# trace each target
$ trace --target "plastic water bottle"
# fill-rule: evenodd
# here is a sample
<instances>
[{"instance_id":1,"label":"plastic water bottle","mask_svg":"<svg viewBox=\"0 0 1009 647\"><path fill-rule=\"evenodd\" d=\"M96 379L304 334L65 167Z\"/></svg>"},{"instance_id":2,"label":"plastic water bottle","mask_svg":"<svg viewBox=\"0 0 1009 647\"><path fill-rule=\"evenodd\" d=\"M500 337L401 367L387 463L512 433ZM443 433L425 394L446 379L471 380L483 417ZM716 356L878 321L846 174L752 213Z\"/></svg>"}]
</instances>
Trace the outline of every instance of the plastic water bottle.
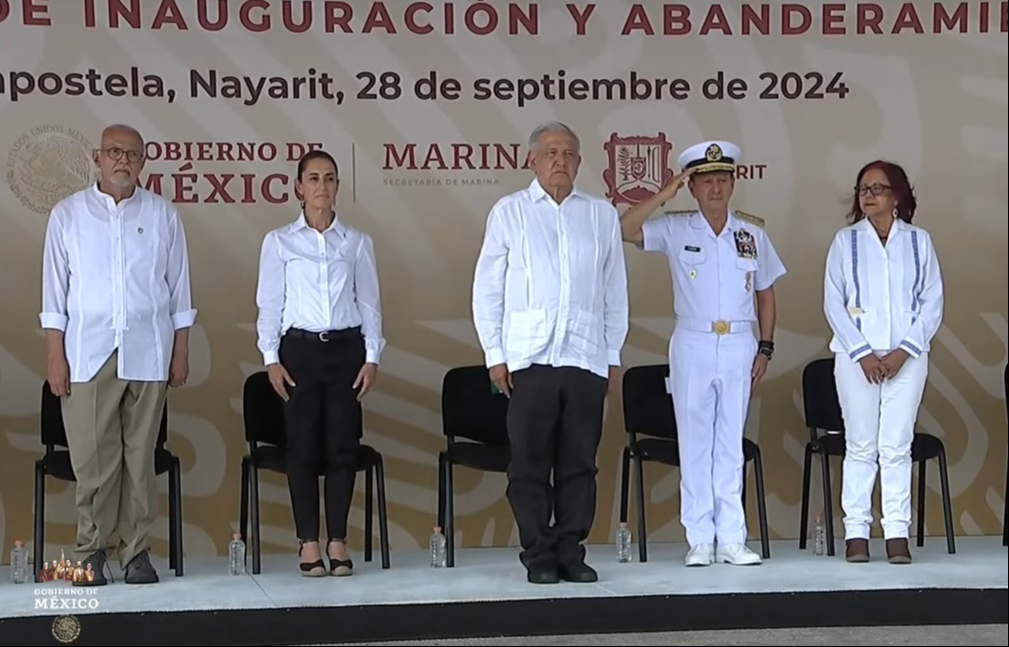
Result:
<instances>
[{"instance_id":1,"label":"plastic water bottle","mask_svg":"<svg viewBox=\"0 0 1009 647\"><path fill-rule=\"evenodd\" d=\"M445 568L447 564L447 540L440 527L435 527L430 538L431 567L436 568Z\"/></svg>"},{"instance_id":2,"label":"plastic water bottle","mask_svg":"<svg viewBox=\"0 0 1009 647\"><path fill-rule=\"evenodd\" d=\"M241 533L234 533L231 541L229 545L229 575L242 575L245 573L246 547L241 537Z\"/></svg>"},{"instance_id":3,"label":"plastic water bottle","mask_svg":"<svg viewBox=\"0 0 1009 647\"><path fill-rule=\"evenodd\" d=\"M631 533L626 522L621 522L616 532L615 540L617 555L617 562L622 563L629 563L631 560Z\"/></svg>"},{"instance_id":4,"label":"plastic water bottle","mask_svg":"<svg viewBox=\"0 0 1009 647\"><path fill-rule=\"evenodd\" d=\"M28 582L29 578L28 559L28 553L22 541L15 541L14 547L11 553L11 562L12 582L15 584L22 584Z\"/></svg>"},{"instance_id":5,"label":"plastic water bottle","mask_svg":"<svg viewBox=\"0 0 1009 647\"><path fill-rule=\"evenodd\" d=\"M817 556L822 556L825 554L826 544L825 530L823 517L822 514L816 517L814 533L814 554Z\"/></svg>"}]
</instances>

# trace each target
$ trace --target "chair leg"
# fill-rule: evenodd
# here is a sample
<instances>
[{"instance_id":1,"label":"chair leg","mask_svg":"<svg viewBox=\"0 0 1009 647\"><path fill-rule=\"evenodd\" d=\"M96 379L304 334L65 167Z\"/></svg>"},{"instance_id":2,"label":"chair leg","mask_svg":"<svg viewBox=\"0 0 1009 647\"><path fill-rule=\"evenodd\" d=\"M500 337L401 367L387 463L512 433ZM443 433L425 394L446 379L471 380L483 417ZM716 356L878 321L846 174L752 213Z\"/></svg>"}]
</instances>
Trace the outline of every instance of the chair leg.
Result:
<instances>
[{"instance_id":1,"label":"chair leg","mask_svg":"<svg viewBox=\"0 0 1009 647\"><path fill-rule=\"evenodd\" d=\"M436 523L437 527L444 529L445 523L445 467L446 459L445 452L439 452L438 458L437 479L437 518Z\"/></svg>"},{"instance_id":2,"label":"chair leg","mask_svg":"<svg viewBox=\"0 0 1009 647\"><path fill-rule=\"evenodd\" d=\"M631 454L629 447L624 447L622 451L621 480L619 519L620 523L627 523L628 519L629 497L629 489Z\"/></svg>"},{"instance_id":3,"label":"chair leg","mask_svg":"<svg viewBox=\"0 0 1009 647\"><path fill-rule=\"evenodd\" d=\"M34 504L34 524L35 528L33 542L33 565L36 578L40 571L44 561L45 527L45 469L41 461L35 463Z\"/></svg>"},{"instance_id":4,"label":"chair leg","mask_svg":"<svg viewBox=\"0 0 1009 647\"><path fill-rule=\"evenodd\" d=\"M249 484L250 478L249 474L250 466L250 461L249 457L243 457L241 468L240 499L240 508L239 531L242 541L248 544L249 540L248 534L249 496Z\"/></svg>"},{"instance_id":5,"label":"chair leg","mask_svg":"<svg viewBox=\"0 0 1009 647\"><path fill-rule=\"evenodd\" d=\"M916 543L918 547L924 546L925 542L926 492L927 494L927 461L920 461L918 464L918 492L916 509L917 515L917 533Z\"/></svg>"},{"instance_id":6,"label":"chair leg","mask_svg":"<svg viewBox=\"0 0 1009 647\"><path fill-rule=\"evenodd\" d=\"M754 458L754 473L757 495L758 516L761 538L762 555L763 559L770 559L770 548L769 527L767 515L765 487L761 453L758 448Z\"/></svg>"},{"instance_id":7,"label":"chair leg","mask_svg":"<svg viewBox=\"0 0 1009 647\"><path fill-rule=\"evenodd\" d=\"M170 507L170 531L171 542L170 553L174 558L174 563L170 566L174 569L176 577L182 577L184 573L183 562L183 529L182 499L181 482L181 461L177 458L173 460L169 475L170 480L169 487Z\"/></svg>"},{"instance_id":8,"label":"chair leg","mask_svg":"<svg viewBox=\"0 0 1009 647\"><path fill-rule=\"evenodd\" d=\"M381 559L382 565L382 569L390 569L390 555L386 491L383 459L380 455L376 461L375 465L376 487L378 499L377 505L378 509Z\"/></svg>"},{"instance_id":9,"label":"chair leg","mask_svg":"<svg viewBox=\"0 0 1009 647\"><path fill-rule=\"evenodd\" d=\"M446 538L446 565L449 569L455 566L454 499L454 480L453 476L454 468L450 458L446 463L445 478L445 522L442 527Z\"/></svg>"},{"instance_id":10,"label":"chair leg","mask_svg":"<svg viewBox=\"0 0 1009 647\"><path fill-rule=\"evenodd\" d=\"M634 460L636 468L636 491L638 522L639 563L647 563L647 529L646 525L644 471L643 467L644 463L640 456L634 455Z\"/></svg>"},{"instance_id":11,"label":"chair leg","mask_svg":"<svg viewBox=\"0 0 1009 647\"><path fill-rule=\"evenodd\" d=\"M1009 463L1007 465L1006 488L1003 495L1004 502L1003 523L1003 546L1009 546Z\"/></svg>"},{"instance_id":12,"label":"chair leg","mask_svg":"<svg viewBox=\"0 0 1009 647\"><path fill-rule=\"evenodd\" d=\"M364 562L371 562L373 558L373 524L374 507L373 503L374 481L374 466L370 466L365 470L366 480L365 492L364 535Z\"/></svg>"},{"instance_id":13,"label":"chair leg","mask_svg":"<svg viewBox=\"0 0 1009 647\"><path fill-rule=\"evenodd\" d=\"M805 450L804 456L803 479L800 506L799 550L805 550L807 547L809 516L809 510L810 500L812 457L813 452L811 444L807 444Z\"/></svg>"},{"instance_id":14,"label":"chair leg","mask_svg":"<svg viewBox=\"0 0 1009 647\"><path fill-rule=\"evenodd\" d=\"M938 457L939 463L940 479L943 503L945 528L946 532L948 554L955 554L956 552L951 499L947 459L944 447L940 452Z\"/></svg>"},{"instance_id":15,"label":"chair leg","mask_svg":"<svg viewBox=\"0 0 1009 647\"><path fill-rule=\"evenodd\" d=\"M826 451L820 452L820 456L824 505L824 517L823 521L825 530L825 536L827 556L835 556L835 544L833 522L832 499L832 491L830 469L830 456Z\"/></svg>"},{"instance_id":16,"label":"chair leg","mask_svg":"<svg viewBox=\"0 0 1009 647\"><path fill-rule=\"evenodd\" d=\"M252 569L253 574L259 574L261 570L260 505L258 474L258 466L254 462L250 465L249 476L250 499L251 535L251 548L253 564Z\"/></svg>"}]
</instances>

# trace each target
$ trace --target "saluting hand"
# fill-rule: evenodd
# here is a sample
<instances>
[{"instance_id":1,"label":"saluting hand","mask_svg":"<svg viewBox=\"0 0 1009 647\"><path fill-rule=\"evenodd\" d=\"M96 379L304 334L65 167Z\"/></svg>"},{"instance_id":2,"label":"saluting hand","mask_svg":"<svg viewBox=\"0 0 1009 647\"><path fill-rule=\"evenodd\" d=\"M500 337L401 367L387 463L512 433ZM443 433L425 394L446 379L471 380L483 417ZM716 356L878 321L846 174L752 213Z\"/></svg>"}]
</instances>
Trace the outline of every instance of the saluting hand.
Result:
<instances>
[{"instance_id":1,"label":"saluting hand","mask_svg":"<svg viewBox=\"0 0 1009 647\"><path fill-rule=\"evenodd\" d=\"M686 182L689 176L693 174L695 169L687 169L687 170L675 175L663 185L661 190L664 199L663 203L673 199Z\"/></svg>"},{"instance_id":2,"label":"saluting hand","mask_svg":"<svg viewBox=\"0 0 1009 647\"><path fill-rule=\"evenodd\" d=\"M372 363L365 363L360 370L353 386L354 389L360 389L357 399L361 401L367 393L371 391L377 379L377 365Z\"/></svg>"},{"instance_id":3,"label":"saluting hand","mask_svg":"<svg viewBox=\"0 0 1009 647\"><path fill-rule=\"evenodd\" d=\"M272 386L277 393L285 402L289 401L289 395L286 388L288 385L292 387L297 386L284 367L280 363L275 363L267 366L269 380Z\"/></svg>"}]
</instances>

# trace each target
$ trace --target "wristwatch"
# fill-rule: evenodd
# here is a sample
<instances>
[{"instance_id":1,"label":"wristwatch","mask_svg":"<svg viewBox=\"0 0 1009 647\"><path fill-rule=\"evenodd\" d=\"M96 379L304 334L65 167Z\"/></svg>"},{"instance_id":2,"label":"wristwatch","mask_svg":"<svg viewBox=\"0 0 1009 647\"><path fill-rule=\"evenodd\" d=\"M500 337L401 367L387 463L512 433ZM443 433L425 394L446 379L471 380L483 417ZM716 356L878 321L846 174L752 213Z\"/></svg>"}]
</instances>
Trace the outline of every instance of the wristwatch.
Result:
<instances>
[{"instance_id":1,"label":"wristwatch","mask_svg":"<svg viewBox=\"0 0 1009 647\"><path fill-rule=\"evenodd\" d=\"M765 355L769 360L773 358L774 350L774 342L770 341L760 341L758 344L758 352Z\"/></svg>"}]
</instances>

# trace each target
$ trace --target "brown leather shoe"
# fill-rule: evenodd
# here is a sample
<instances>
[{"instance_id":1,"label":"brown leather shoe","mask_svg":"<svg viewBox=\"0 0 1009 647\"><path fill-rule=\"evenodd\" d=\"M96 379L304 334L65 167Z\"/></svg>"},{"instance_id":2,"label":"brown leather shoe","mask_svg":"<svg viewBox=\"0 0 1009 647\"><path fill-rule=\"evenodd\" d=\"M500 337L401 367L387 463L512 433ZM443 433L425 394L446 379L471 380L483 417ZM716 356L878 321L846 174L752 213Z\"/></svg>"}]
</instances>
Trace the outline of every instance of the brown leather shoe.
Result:
<instances>
[{"instance_id":1,"label":"brown leather shoe","mask_svg":"<svg viewBox=\"0 0 1009 647\"><path fill-rule=\"evenodd\" d=\"M909 548L908 539L890 539L886 540L886 547L889 564L910 564L912 560Z\"/></svg>"},{"instance_id":2,"label":"brown leather shoe","mask_svg":"<svg viewBox=\"0 0 1009 647\"><path fill-rule=\"evenodd\" d=\"M864 563L869 562L869 542L865 539L851 539L846 542L846 560L851 563Z\"/></svg>"}]
</instances>

